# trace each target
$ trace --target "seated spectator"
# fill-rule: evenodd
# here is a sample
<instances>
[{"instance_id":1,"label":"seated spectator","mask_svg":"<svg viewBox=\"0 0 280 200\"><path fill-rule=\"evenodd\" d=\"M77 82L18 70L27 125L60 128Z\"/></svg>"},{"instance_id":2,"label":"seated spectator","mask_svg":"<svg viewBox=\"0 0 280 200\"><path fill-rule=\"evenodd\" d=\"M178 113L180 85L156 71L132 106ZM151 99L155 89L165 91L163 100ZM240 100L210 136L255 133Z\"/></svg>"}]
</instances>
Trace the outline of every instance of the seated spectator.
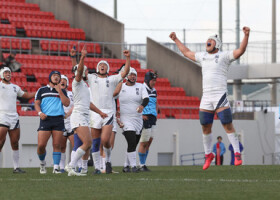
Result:
<instances>
[{"instance_id":1,"label":"seated spectator","mask_svg":"<svg viewBox=\"0 0 280 200\"><path fill-rule=\"evenodd\" d=\"M12 51L9 56L5 59L5 65L10 68L12 72L18 72L22 71L20 69L21 65L20 63L16 61L15 56L16 58L16 52L14 51Z\"/></svg>"}]
</instances>

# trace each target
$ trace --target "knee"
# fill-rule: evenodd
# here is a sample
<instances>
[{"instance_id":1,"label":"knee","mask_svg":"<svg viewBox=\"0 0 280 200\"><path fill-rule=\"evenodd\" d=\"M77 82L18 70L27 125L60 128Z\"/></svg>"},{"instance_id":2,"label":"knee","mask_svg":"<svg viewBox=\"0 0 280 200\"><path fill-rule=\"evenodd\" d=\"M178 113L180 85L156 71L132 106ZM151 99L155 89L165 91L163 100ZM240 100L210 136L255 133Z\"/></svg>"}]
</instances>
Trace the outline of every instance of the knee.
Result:
<instances>
[{"instance_id":1,"label":"knee","mask_svg":"<svg viewBox=\"0 0 280 200\"><path fill-rule=\"evenodd\" d=\"M235 132L235 131L234 127L232 123L227 123L229 124L224 124L224 126L226 133L231 133Z\"/></svg>"},{"instance_id":2,"label":"knee","mask_svg":"<svg viewBox=\"0 0 280 200\"><path fill-rule=\"evenodd\" d=\"M39 153L40 152L44 152L46 147L46 145L40 144L39 143L37 148Z\"/></svg>"},{"instance_id":3,"label":"knee","mask_svg":"<svg viewBox=\"0 0 280 200\"><path fill-rule=\"evenodd\" d=\"M57 150L61 150L61 145L59 144L53 144L53 149Z\"/></svg>"},{"instance_id":4,"label":"knee","mask_svg":"<svg viewBox=\"0 0 280 200\"><path fill-rule=\"evenodd\" d=\"M202 131L204 132L202 133L206 135L211 133L212 132L211 127L210 125L202 125Z\"/></svg>"},{"instance_id":5,"label":"knee","mask_svg":"<svg viewBox=\"0 0 280 200\"><path fill-rule=\"evenodd\" d=\"M17 140L16 142L12 142L11 145L12 149L14 150L18 150L19 145Z\"/></svg>"}]
</instances>

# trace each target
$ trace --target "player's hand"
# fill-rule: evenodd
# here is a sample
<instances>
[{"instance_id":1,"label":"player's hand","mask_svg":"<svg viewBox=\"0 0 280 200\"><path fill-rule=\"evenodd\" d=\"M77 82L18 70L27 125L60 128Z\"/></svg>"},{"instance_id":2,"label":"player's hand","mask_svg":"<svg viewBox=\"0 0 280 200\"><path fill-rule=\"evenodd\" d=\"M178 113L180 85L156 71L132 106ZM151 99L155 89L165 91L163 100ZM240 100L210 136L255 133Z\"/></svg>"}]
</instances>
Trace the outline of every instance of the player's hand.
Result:
<instances>
[{"instance_id":1,"label":"player's hand","mask_svg":"<svg viewBox=\"0 0 280 200\"><path fill-rule=\"evenodd\" d=\"M148 120L148 116L144 115L142 115L142 117L144 121Z\"/></svg>"},{"instance_id":2,"label":"player's hand","mask_svg":"<svg viewBox=\"0 0 280 200\"><path fill-rule=\"evenodd\" d=\"M76 46L73 46L73 47L70 51L70 56L73 56L71 57L76 56L76 52L77 52L75 48L73 48Z\"/></svg>"},{"instance_id":3,"label":"player's hand","mask_svg":"<svg viewBox=\"0 0 280 200\"><path fill-rule=\"evenodd\" d=\"M39 116L41 120L45 120L47 117L47 115L43 113L39 113L41 114Z\"/></svg>"},{"instance_id":4,"label":"player's hand","mask_svg":"<svg viewBox=\"0 0 280 200\"><path fill-rule=\"evenodd\" d=\"M246 36L249 36L250 32L250 28L245 26L244 28L243 26L243 31Z\"/></svg>"},{"instance_id":5,"label":"player's hand","mask_svg":"<svg viewBox=\"0 0 280 200\"><path fill-rule=\"evenodd\" d=\"M117 122L120 128L123 128L124 126L124 124L119 120L121 119L117 118Z\"/></svg>"},{"instance_id":6,"label":"player's hand","mask_svg":"<svg viewBox=\"0 0 280 200\"><path fill-rule=\"evenodd\" d=\"M106 119L104 118L108 117L108 115L102 112L101 112L98 114L102 117L100 118Z\"/></svg>"},{"instance_id":7,"label":"player's hand","mask_svg":"<svg viewBox=\"0 0 280 200\"><path fill-rule=\"evenodd\" d=\"M128 50L124 50L123 53L125 57L130 57L130 51Z\"/></svg>"},{"instance_id":8,"label":"player's hand","mask_svg":"<svg viewBox=\"0 0 280 200\"><path fill-rule=\"evenodd\" d=\"M71 114L65 113L64 119L67 119L70 115Z\"/></svg>"},{"instance_id":9,"label":"player's hand","mask_svg":"<svg viewBox=\"0 0 280 200\"><path fill-rule=\"evenodd\" d=\"M177 37L175 32L170 32L172 33L168 36L174 41L178 38Z\"/></svg>"},{"instance_id":10,"label":"player's hand","mask_svg":"<svg viewBox=\"0 0 280 200\"><path fill-rule=\"evenodd\" d=\"M81 55L82 57L86 57L87 53L86 47L86 43L81 51Z\"/></svg>"},{"instance_id":11,"label":"player's hand","mask_svg":"<svg viewBox=\"0 0 280 200\"><path fill-rule=\"evenodd\" d=\"M138 113L142 113L142 112L144 108L141 104L136 110Z\"/></svg>"},{"instance_id":12,"label":"player's hand","mask_svg":"<svg viewBox=\"0 0 280 200\"><path fill-rule=\"evenodd\" d=\"M60 84L56 84L55 86L54 84L54 87L58 93L59 92L61 91L61 85Z\"/></svg>"}]
</instances>

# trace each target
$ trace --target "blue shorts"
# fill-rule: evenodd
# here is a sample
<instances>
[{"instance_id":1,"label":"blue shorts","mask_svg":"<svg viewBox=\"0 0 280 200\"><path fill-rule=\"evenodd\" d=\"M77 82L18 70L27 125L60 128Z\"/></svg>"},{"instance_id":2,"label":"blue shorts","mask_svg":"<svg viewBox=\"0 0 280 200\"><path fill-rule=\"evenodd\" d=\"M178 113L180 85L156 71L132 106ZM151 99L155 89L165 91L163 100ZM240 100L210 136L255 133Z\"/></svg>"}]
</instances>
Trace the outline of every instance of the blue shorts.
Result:
<instances>
[{"instance_id":1,"label":"blue shorts","mask_svg":"<svg viewBox=\"0 0 280 200\"><path fill-rule=\"evenodd\" d=\"M45 120L41 120L40 118L40 123L39 127L37 131L54 131L52 130L60 131L64 132L65 131L64 120L64 116L60 115L62 116L48 116Z\"/></svg>"},{"instance_id":2,"label":"blue shorts","mask_svg":"<svg viewBox=\"0 0 280 200\"><path fill-rule=\"evenodd\" d=\"M153 128L151 127L156 125L157 117L153 115L146 115L144 116L148 116L148 120L143 120L143 128L146 129Z\"/></svg>"}]
</instances>

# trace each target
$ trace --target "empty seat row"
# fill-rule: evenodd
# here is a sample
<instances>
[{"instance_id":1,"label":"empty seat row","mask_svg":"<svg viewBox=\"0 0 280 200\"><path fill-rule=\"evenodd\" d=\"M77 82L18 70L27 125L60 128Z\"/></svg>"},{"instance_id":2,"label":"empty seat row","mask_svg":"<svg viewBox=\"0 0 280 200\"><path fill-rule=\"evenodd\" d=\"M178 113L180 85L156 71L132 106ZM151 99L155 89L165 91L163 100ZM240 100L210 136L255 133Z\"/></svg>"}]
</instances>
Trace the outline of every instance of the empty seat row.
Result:
<instances>
[{"instance_id":1,"label":"empty seat row","mask_svg":"<svg viewBox=\"0 0 280 200\"><path fill-rule=\"evenodd\" d=\"M36 11L40 11L40 9L38 5L37 4L25 3L15 2L11 2L1 1L0 4L0 8L9 9L21 10Z\"/></svg>"},{"instance_id":2,"label":"empty seat row","mask_svg":"<svg viewBox=\"0 0 280 200\"><path fill-rule=\"evenodd\" d=\"M2 2L13 3L25 3L25 0L1 0Z\"/></svg>"},{"instance_id":3,"label":"empty seat row","mask_svg":"<svg viewBox=\"0 0 280 200\"><path fill-rule=\"evenodd\" d=\"M31 18L27 18L21 17L21 18L10 16L8 16L8 19L11 24L17 28L24 28L24 25L35 26L53 27L69 28L70 27L68 22L67 21L52 19L47 19Z\"/></svg>"},{"instance_id":4,"label":"empty seat row","mask_svg":"<svg viewBox=\"0 0 280 200\"><path fill-rule=\"evenodd\" d=\"M101 49L100 44L96 43L86 43L74 41L59 41L45 40L41 40L40 43L41 47L43 51L53 51L68 52L75 46L78 51L81 52L81 51L85 44L86 44L86 48L88 53L101 54Z\"/></svg>"},{"instance_id":5,"label":"empty seat row","mask_svg":"<svg viewBox=\"0 0 280 200\"><path fill-rule=\"evenodd\" d=\"M61 39L80 40L85 40L85 33L82 29L68 28L52 27L38 26L34 26L24 25L24 28L28 37L50 38L57 39Z\"/></svg>"},{"instance_id":6,"label":"empty seat row","mask_svg":"<svg viewBox=\"0 0 280 200\"><path fill-rule=\"evenodd\" d=\"M16 36L16 28L10 24L0 24L0 35L5 36Z\"/></svg>"},{"instance_id":7,"label":"empty seat row","mask_svg":"<svg viewBox=\"0 0 280 200\"><path fill-rule=\"evenodd\" d=\"M0 38L0 47L3 49L17 49L30 50L31 48L31 40L27 39L23 39L9 38Z\"/></svg>"},{"instance_id":8,"label":"empty seat row","mask_svg":"<svg viewBox=\"0 0 280 200\"><path fill-rule=\"evenodd\" d=\"M30 92L35 92L42 86L38 83L40 82L18 82L17 81L13 82L13 83L21 87L22 90Z\"/></svg>"},{"instance_id":9,"label":"empty seat row","mask_svg":"<svg viewBox=\"0 0 280 200\"><path fill-rule=\"evenodd\" d=\"M156 85L155 87L157 90L157 94L160 96L186 96L185 92L183 88L176 87L160 87ZM166 89L168 88L168 90Z\"/></svg>"},{"instance_id":10,"label":"empty seat row","mask_svg":"<svg viewBox=\"0 0 280 200\"><path fill-rule=\"evenodd\" d=\"M8 17L25 18L29 18L46 19L53 20L54 18L54 17L53 13L49 12L39 11L33 11L31 12L27 10L23 10L9 9L0 8L0 18L3 19L8 19Z\"/></svg>"},{"instance_id":11,"label":"empty seat row","mask_svg":"<svg viewBox=\"0 0 280 200\"><path fill-rule=\"evenodd\" d=\"M185 96L181 96L185 98L180 98L180 96L158 96L158 104L162 106L189 106L193 107L199 106L200 102L200 100L198 99L194 99L188 98Z\"/></svg>"}]
</instances>

